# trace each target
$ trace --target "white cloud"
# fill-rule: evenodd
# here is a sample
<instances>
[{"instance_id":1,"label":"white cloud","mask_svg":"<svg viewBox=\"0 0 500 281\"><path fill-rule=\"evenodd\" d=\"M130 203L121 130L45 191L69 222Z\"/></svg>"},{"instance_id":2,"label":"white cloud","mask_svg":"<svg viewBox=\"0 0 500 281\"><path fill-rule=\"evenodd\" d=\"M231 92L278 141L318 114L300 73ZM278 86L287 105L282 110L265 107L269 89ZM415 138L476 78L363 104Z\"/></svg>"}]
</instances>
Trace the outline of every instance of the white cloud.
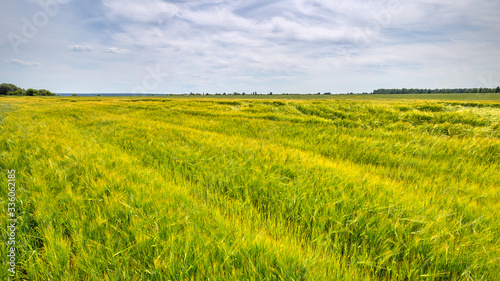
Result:
<instances>
[{"instance_id":1,"label":"white cloud","mask_svg":"<svg viewBox=\"0 0 500 281\"><path fill-rule=\"evenodd\" d=\"M161 22L176 15L179 11L176 5L159 0L144 0L139 2L131 0L103 0L103 4L108 10L113 18L119 19L123 19L138 22Z\"/></svg>"},{"instance_id":2,"label":"white cloud","mask_svg":"<svg viewBox=\"0 0 500 281\"><path fill-rule=\"evenodd\" d=\"M462 31L470 27L470 23L458 21L466 14L470 19L483 13L482 19L489 18L484 13L486 4L469 1L437 1L423 0L410 2L401 0L385 1L367 0L339 1L323 0L265 1L189 1L166 4L160 1L149 1L139 9L130 8L120 2L108 0L106 5L108 18L122 27L111 34L118 46L138 46L149 54L144 54L144 60L151 60L155 57L164 64L175 65L176 70L171 74L189 73L218 80L229 80L244 77L264 75L272 77L315 75L322 72L343 73L336 68L348 67L355 71L367 71L379 68L378 72L385 72L384 67L394 70L398 68L409 68L442 62L448 66L454 62L447 53L454 54L453 44L438 45L434 48L427 48L436 42L448 42ZM474 37L486 37L488 33ZM397 50L405 50L413 53L405 53ZM417 44L421 49L412 47Z\"/></svg>"},{"instance_id":3,"label":"white cloud","mask_svg":"<svg viewBox=\"0 0 500 281\"><path fill-rule=\"evenodd\" d=\"M39 62L35 62L25 61L18 59L12 59L7 61L7 63L13 64L19 66L25 67L29 67L40 66L40 64Z\"/></svg>"},{"instance_id":4,"label":"white cloud","mask_svg":"<svg viewBox=\"0 0 500 281\"><path fill-rule=\"evenodd\" d=\"M124 54L129 53L131 52L127 49L123 49L115 47L110 47L105 49L105 52L119 54Z\"/></svg>"},{"instance_id":5,"label":"white cloud","mask_svg":"<svg viewBox=\"0 0 500 281\"><path fill-rule=\"evenodd\" d=\"M256 0L147 0L139 2L132 0L102 0L98 6L83 1L72 1L35 39L19 45L24 58L44 57L43 66L29 70L40 73L36 77L43 83L53 78L55 87L91 87L100 91L129 91L130 85L141 85L146 67L159 64L169 76L154 90L171 92L194 91L283 91L305 92L324 91L369 91L380 86L388 87L410 84L414 87L431 87L478 86L478 77L500 74L500 16L500 2L491 0L278 0L274 1ZM34 3L6 1L8 18L0 19L0 29L5 35L12 29L20 35L23 13L30 8L40 8ZM23 79L22 71L11 61L5 67L11 80ZM4 38L0 60L13 57L8 38ZM75 56L63 51L68 48L73 51L94 52L86 56ZM54 77L65 76L65 83ZM56 61L52 55L55 51L59 54ZM129 85L115 81L130 81ZM81 77L86 77L86 84L81 81ZM76 45L72 42L85 42Z\"/></svg>"},{"instance_id":6,"label":"white cloud","mask_svg":"<svg viewBox=\"0 0 500 281\"><path fill-rule=\"evenodd\" d=\"M70 45L72 46L68 46L68 47L71 51L78 52L89 52L93 51L93 47L88 45Z\"/></svg>"}]
</instances>

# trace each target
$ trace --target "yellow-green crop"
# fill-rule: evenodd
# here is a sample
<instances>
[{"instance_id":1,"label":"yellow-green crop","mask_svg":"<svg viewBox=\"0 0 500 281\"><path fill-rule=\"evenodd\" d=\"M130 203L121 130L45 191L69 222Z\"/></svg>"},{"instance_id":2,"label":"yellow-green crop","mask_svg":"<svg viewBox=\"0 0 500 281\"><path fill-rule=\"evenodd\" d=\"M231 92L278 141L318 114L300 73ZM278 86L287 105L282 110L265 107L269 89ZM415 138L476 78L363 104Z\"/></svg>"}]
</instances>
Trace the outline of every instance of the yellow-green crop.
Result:
<instances>
[{"instance_id":1,"label":"yellow-green crop","mask_svg":"<svg viewBox=\"0 0 500 281\"><path fill-rule=\"evenodd\" d=\"M0 218L2 225L1 260L7 260L8 248L8 170L15 170L17 183L16 278L30 280L500 280L500 101L403 100L311 99L209 98L0 97L0 198L3 209ZM3 278L9 276L8 265L3 263L0 271Z\"/></svg>"}]
</instances>

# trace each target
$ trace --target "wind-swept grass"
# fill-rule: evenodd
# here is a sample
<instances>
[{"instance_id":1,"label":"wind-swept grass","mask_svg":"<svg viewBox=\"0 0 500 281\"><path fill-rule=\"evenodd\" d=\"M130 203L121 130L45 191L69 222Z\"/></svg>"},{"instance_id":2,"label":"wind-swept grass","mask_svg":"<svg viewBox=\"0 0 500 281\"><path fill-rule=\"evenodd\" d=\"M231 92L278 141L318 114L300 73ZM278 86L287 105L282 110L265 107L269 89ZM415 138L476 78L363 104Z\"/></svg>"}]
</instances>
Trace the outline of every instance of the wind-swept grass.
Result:
<instances>
[{"instance_id":1,"label":"wind-swept grass","mask_svg":"<svg viewBox=\"0 0 500 281\"><path fill-rule=\"evenodd\" d=\"M0 169L15 169L18 181L18 278L33 280L420 280L500 280L500 206L499 202L500 124L500 103L492 101L366 100L310 99L180 98L3 98L0 103ZM2 188L1 199L5 207L8 193ZM6 242L2 241L2 257L6 256ZM0 218L4 223L8 217L4 210Z\"/></svg>"}]
</instances>

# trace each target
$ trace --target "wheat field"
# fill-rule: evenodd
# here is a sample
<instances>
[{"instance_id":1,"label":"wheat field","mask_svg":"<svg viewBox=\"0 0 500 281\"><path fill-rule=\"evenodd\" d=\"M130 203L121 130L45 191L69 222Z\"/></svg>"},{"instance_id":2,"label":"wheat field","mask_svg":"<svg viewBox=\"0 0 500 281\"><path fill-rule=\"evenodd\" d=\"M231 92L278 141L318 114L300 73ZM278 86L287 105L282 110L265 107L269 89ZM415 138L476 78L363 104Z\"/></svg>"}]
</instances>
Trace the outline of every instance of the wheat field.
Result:
<instances>
[{"instance_id":1,"label":"wheat field","mask_svg":"<svg viewBox=\"0 0 500 281\"><path fill-rule=\"evenodd\" d=\"M304 99L272 97L0 97L0 150L2 221L1 260L6 260L8 252L8 171L16 170L16 280L500 280L500 97L497 93L488 100L426 99L325 97L321 96ZM11 276L5 261L0 271L3 278Z\"/></svg>"}]
</instances>

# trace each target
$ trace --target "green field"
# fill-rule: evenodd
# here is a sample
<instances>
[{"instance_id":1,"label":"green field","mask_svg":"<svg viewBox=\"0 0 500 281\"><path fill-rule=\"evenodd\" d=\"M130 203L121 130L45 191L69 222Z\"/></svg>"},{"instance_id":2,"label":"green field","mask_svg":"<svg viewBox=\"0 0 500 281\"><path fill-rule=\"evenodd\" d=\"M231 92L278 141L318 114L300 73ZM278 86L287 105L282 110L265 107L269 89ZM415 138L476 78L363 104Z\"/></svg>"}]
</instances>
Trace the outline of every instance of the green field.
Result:
<instances>
[{"instance_id":1,"label":"green field","mask_svg":"<svg viewBox=\"0 0 500 281\"><path fill-rule=\"evenodd\" d=\"M8 170L16 170L16 277L27 280L500 280L500 94L450 95L381 96L151 97L0 97L0 159L2 260L8 260ZM7 280L9 266L3 261L0 278Z\"/></svg>"}]
</instances>

